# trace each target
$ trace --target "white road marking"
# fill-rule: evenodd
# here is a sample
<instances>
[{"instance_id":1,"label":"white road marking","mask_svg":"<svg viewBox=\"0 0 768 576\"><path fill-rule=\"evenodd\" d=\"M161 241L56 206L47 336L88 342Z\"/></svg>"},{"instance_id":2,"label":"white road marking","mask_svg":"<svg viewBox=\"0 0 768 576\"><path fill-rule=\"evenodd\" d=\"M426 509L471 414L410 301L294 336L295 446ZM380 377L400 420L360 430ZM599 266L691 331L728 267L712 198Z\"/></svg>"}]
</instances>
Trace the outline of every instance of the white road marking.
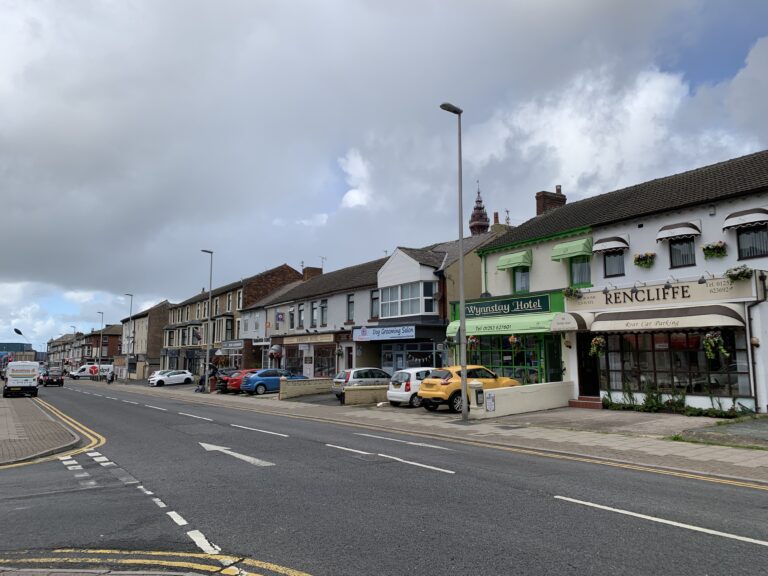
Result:
<instances>
[{"instance_id":1,"label":"white road marking","mask_svg":"<svg viewBox=\"0 0 768 576\"><path fill-rule=\"evenodd\" d=\"M91 393L89 392L82 391L83 394L91 395Z\"/></svg>"},{"instance_id":2,"label":"white road marking","mask_svg":"<svg viewBox=\"0 0 768 576\"><path fill-rule=\"evenodd\" d=\"M167 411L167 409L150 405L143 405L146 407L162 411Z\"/></svg>"},{"instance_id":3,"label":"white road marking","mask_svg":"<svg viewBox=\"0 0 768 576\"><path fill-rule=\"evenodd\" d=\"M78 464L76 460L69 458L71 459L63 460L62 463L66 466L74 465Z\"/></svg>"},{"instance_id":4,"label":"white road marking","mask_svg":"<svg viewBox=\"0 0 768 576\"><path fill-rule=\"evenodd\" d=\"M60 456L57 458L61 461L70 460L71 458L71 456L67 455L65 456Z\"/></svg>"},{"instance_id":5,"label":"white road marking","mask_svg":"<svg viewBox=\"0 0 768 576\"><path fill-rule=\"evenodd\" d=\"M80 481L79 484L80 485L84 487L95 487L97 484L96 480L87 480L83 481Z\"/></svg>"},{"instance_id":6,"label":"white road marking","mask_svg":"<svg viewBox=\"0 0 768 576\"><path fill-rule=\"evenodd\" d=\"M378 454L378 456L394 460L403 463L432 470L444 473L451 474L455 474L455 471L444 469L423 464L405 460L397 457L391 456L384 454Z\"/></svg>"},{"instance_id":7,"label":"white road marking","mask_svg":"<svg viewBox=\"0 0 768 576\"><path fill-rule=\"evenodd\" d=\"M138 489L144 493L146 495L154 495L154 493L146 489L143 485L141 485L137 486L137 490Z\"/></svg>"},{"instance_id":8,"label":"white road marking","mask_svg":"<svg viewBox=\"0 0 768 576\"><path fill-rule=\"evenodd\" d=\"M431 448L448 451L453 451L453 449L448 448L440 446L417 442L408 441L392 438L362 433L355 433L355 435L391 441L415 446Z\"/></svg>"},{"instance_id":9,"label":"white road marking","mask_svg":"<svg viewBox=\"0 0 768 576\"><path fill-rule=\"evenodd\" d=\"M105 398L114 400L118 400L117 398L111 397L105 397Z\"/></svg>"},{"instance_id":10,"label":"white road marking","mask_svg":"<svg viewBox=\"0 0 768 576\"><path fill-rule=\"evenodd\" d=\"M197 545L204 553L211 554L216 554L220 552L221 548L209 542L205 536L201 532L197 530L187 532L187 534Z\"/></svg>"},{"instance_id":11,"label":"white road marking","mask_svg":"<svg viewBox=\"0 0 768 576\"><path fill-rule=\"evenodd\" d=\"M712 535L754 544L768 547L768 541L759 540L691 525L620 509L610 507L598 504L555 495L554 498L560 500L582 505L629 516L676 527Z\"/></svg>"},{"instance_id":12,"label":"white road marking","mask_svg":"<svg viewBox=\"0 0 768 576\"><path fill-rule=\"evenodd\" d=\"M353 449L335 445L328 444L324 444L328 447L330 447L342 450L365 455L370 455L371 453Z\"/></svg>"},{"instance_id":13,"label":"white road marking","mask_svg":"<svg viewBox=\"0 0 768 576\"><path fill-rule=\"evenodd\" d=\"M74 475L75 478L81 478L88 477L91 475L87 472L83 472Z\"/></svg>"},{"instance_id":14,"label":"white road marking","mask_svg":"<svg viewBox=\"0 0 768 576\"><path fill-rule=\"evenodd\" d=\"M108 467L115 466L117 465L113 462L109 462L103 462L99 464L103 467Z\"/></svg>"},{"instance_id":15,"label":"white road marking","mask_svg":"<svg viewBox=\"0 0 768 576\"><path fill-rule=\"evenodd\" d=\"M158 507L162 508L166 508L167 506L161 499L157 498L153 498L152 500L156 503Z\"/></svg>"},{"instance_id":16,"label":"white road marking","mask_svg":"<svg viewBox=\"0 0 768 576\"><path fill-rule=\"evenodd\" d=\"M97 456L101 456L102 454L99 452L93 451L95 452L89 452L87 454L86 452L87 456L93 457Z\"/></svg>"},{"instance_id":17,"label":"white road marking","mask_svg":"<svg viewBox=\"0 0 768 576\"><path fill-rule=\"evenodd\" d=\"M103 397L103 395L101 394L93 393L94 396Z\"/></svg>"},{"instance_id":18,"label":"white road marking","mask_svg":"<svg viewBox=\"0 0 768 576\"><path fill-rule=\"evenodd\" d=\"M178 412L180 413L177 414L207 421L214 421L210 418L208 418L191 414Z\"/></svg>"},{"instance_id":19,"label":"white road marking","mask_svg":"<svg viewBox=\"0 0 768 576\"><path fill-rule=\"evenodd\" d=\"M228 448L204 443L198 443L207 451L218 451L249 463L258 466L265 467L274 466L274 463L266 461L253 457L237 453L232 451Z\"/></svg>"},{"instance_id":20,"label":"white road marking","mask_svg":"<svg viewBox=\"0 0 768 576\"><path fill-rule=\"evenodd\" d=\"M138 405L140 403L132 401L122 400L123 403L126 403L134 405Z\"/></svg>"},{"instance_id":21,"label":"white road marking","mask_svg":"<svg viewBox=\"0 0 768 576\"><path fill-rule=\"evenodd\" d=\"M101 455L97 455L99 456L94 456L93 459L96 462L106 462L110 460L106 457Z\"/></svg>"},{"instance_id":22,"label":"white road marking","mask_svg":"<svg viewBox=\"0 0 768 576\"><path fill-rule=\"evenodd\" d=\"M170 511L166 514L173 519L179 526L183 526L188 524L188 522L176 512L174 511Z\"/></svg>"},{"instance_id":23,"label":"white road marking","mask_svg":"<svg viewBox=\"0 0 768 576\"><path fill-rule=\"evenodd\" d=\"M71 471L74 470L81 470L83 469L81 465L75 465L71 466L67 466L67 469Z\"/></svg>"},{"instance_id":24,"label":"white road marking","mask_svg":"<svg viewBox=\"0 0 768 576\"><path fill-rule=\"evenodd\" d=\"M230 426L242 429L253 431L284 437L290 437L286 434L284 434L270 431L243 426L235 424L230 424Z\"/></svg>"}]
</instances>

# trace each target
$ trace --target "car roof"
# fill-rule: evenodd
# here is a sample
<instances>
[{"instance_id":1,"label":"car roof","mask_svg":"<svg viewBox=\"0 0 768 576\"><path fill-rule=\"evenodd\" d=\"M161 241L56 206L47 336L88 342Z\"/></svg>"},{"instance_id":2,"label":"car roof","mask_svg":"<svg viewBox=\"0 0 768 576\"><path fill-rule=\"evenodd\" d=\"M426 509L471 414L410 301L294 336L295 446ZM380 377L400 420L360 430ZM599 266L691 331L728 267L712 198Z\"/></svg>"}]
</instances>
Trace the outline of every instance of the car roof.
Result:
<instances>
[{"instance_id":1,"label":"car roof","mask_svg":"<svg viewBox=\"0 0 768 576\"><path fill-rule=\"evenodd\" d=\"M422 367L420 368L406 368L395 371L393 375L397 373L405 372L406 373L414 373L424 371L426 370L429 371L436 369L433 367Z\"/></svg>"}]
</instances>

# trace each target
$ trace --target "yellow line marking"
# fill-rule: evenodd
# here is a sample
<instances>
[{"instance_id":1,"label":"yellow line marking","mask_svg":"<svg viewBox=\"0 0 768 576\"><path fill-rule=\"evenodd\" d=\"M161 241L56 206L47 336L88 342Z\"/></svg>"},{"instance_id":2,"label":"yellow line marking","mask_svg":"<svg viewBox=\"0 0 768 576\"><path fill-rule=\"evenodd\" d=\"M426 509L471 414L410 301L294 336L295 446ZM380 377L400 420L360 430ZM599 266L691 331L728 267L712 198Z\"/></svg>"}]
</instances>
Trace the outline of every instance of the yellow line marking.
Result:
<instances>
[{"instance_id":1,"label":"yellow line marking","mask_svg":"<svg viewBox=\"0 0 768 576\"><path fill-rule=\"evenodd\" d=\"M221 554L212 554L189 552L191 553L179 552L145 551L139 550L94 549L71 549L65 548L63 549L55 549L52 553L70 553L93 554L135 555L165 556L184 557L189 557L203 559L209 559L219 561L226 561L230 563L237 562L241 557Z\"/></svg>"},{"instance_id":2,"label":"yellow line marking","mask_svg":"<svg viewBox=\"0 0 768 576\"><path fill-rule=\"evenodd\" d=\"M221 566L217 566L185 562L167 561L151 559L114 559L106 561L100 558L80 558L44 557L40 558L0 559L0 564L14 564L21 563L32 564L55 563L66 563L101 564L106 562L123 565L148 565L178 568L188 568L212 573L221 571Z\"/></svg>"},{"instance_id":3,"label":"yellow line marking","mask_svg":"<svg viewBox=\"0 0 768 576\"><path fill-rule=\"evenodd\" d=\"M311 576L310 574L300 571L269 563L250 559L244 559L238 563L266 569L288 576Z\"/></svg>"}]
</instances>

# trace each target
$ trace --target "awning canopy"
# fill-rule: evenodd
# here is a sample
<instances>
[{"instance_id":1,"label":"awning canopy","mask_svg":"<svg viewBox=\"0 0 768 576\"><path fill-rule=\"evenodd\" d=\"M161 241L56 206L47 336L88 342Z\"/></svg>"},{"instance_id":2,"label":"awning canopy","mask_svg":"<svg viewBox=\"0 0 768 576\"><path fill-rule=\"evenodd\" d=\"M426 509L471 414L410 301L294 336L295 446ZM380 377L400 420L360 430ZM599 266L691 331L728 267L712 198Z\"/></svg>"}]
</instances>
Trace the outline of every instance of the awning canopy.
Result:
<instances>
[{"instance_id":1,"label":"awning canopy","mask_svg":"<svg viewBox=\"0 0 768 576\"><path fill-rule=\"evenodd\" d=\"M466 320L466 327L467 335L517 334L550 332L551 325L556 313L532 313L526 314L498 316L483 318L471 318ZM459 321L453 321L448 325L446 333L447 337L454 337L458 333Z\"/></svg>"},{"instance_id":2,"label":"awning canopy","mask_svg":"<svg viewBox=\"0 0 768 576\"><path fill-rule=\"evenodd\" d=\"M500 270L508 269L518 267L530 267L532 262L532 255L531 250L525 250L505 255L500 258L497 265L497 269Z\"/></svg>"},{"instance_id":3,"label":"awning canopy","mask_svg":"<svg viewBox=\"0 0 768 576\"><path fill-rule=\"evenodd\" d=\"M684 222L667 225L662 227L659 231L656 237L656 241L684 238L692 238L701 235L701 220L695 220L697 221Z\"/></svg>"},{"instance_id":4,"label":"awning canopy","mask_svg":"<svg viewBox=\"0 0 768 576\"><path fill-rule=\"evenodd\" d=\"M722 230L744 227L754 226L768 223L768 208L764 207L755 208L739 211L729 214L725 220Z\"/></svg>"},{"instance_id":5,"label":"awning canopy","mask_svg":"<svg viewBox=\"0 0 768 576\"><path fill-rule=\"evenodd\" d=\"M594 314L587 312L576 313L574 312L555 313L555 314L550 326L550 332L557 332L584 331L591 329L594 319Z\"/></svg>"},{"instance_id":6,"label":"awning canopy","mask_svg":"<svg viewBox=\"0 0 768 576\"><path fill-rule=\"evenodd\" d=\"M591 332L620 332L624 331L639 332L700 328L721 327L745 327L743 315L738 305L719 304L713 305L674 308L668 309L650 309L615 312L606 312L598 314L591 328Z\"/></svg>"},{"instance_id":7,"label":"awning canopy","mask_svg":"<svg viewBox=\"0 0 768 576\"><path fill-rule=\"evenodd\" d=\"M577 256L590 256L592 253L592 237L561 243L554 246L552 253L551 259L557 261Z\"/></svg>"},{"instance_id":8,"label":"awning canopy","mask_svg":"<svg viewBox=\"0 0 768 576\"><path fill-rule=\"evenodd\" d=\"M628 236L623 235L619 236L615 236L598 239L598 240L594 242L592 249L593 253L621 250L625 250L629 248L629 243Z\"/></svg>"}]
</instances>

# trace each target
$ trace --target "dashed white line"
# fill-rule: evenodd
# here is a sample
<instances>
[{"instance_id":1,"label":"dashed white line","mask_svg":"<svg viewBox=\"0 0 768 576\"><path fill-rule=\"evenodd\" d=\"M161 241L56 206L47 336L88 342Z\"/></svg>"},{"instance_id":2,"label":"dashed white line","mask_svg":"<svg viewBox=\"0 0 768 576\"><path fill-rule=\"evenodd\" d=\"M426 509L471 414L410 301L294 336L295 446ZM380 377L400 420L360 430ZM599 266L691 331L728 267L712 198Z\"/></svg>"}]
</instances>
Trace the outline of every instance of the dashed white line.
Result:
<instances>
[{"instance_id":1,"label":"dashed white line","mask_svg":"<svg viewBox=\"0 0 768 576\"><path fill-rule=\"evenodd\" d=\"M208 554L216 554L220 552L221 548L209 542L205 536L201 532L197 530L187 532L187 534L197 545L202 551Z\"/></svg>"},{"instance_id":2,"label":"dashed white line","mask_svg":"<svg viewBox=\"0 0 768 576\"><path fill-rule=\"evenodd\" d=\"M81 465L74 465L70 466L67 466L67 469L71 471L74 470L81 470L83 469Z\"/></svg>"},{"instance_id":3,"label":"dashed white line","mask_svg":"<svg viewBox=\"0 0 768 576\"><path fill-rule=\"evenodd\" d=\"M213 420L210 418L208 418L191 414L178 412L180 413L177 414L182 415L194 418L212 422Z\"/></svg>"},{"instance_id":4,"label":"dashed white line","mask_svg":"<svg viewBox=\"0 0 768 576\"><path fill-rule=\"evenodd\" d=\"M174 511L170 511L166 513L172 519L176 522L179 526L183 526L188 524L188 522L176 512Z\"/></svg>"},{"instance_id":5,"label":"dashed white line","mask_svg":"<svg viewBox=\"0 0 768 576\"><path fill-rule=\"evenodd\" d=\"M86 453L87 455L88 456L93 457L97 456L101 456L102 455L100 452L94 451L95 452L90 452Z\"/></svg>"},{"instance_id":6,"label":"dashed white line","mask_svg":"<svg viewBox=\"0 0 768 576\"><path fill-rule=\"evenodd\" d=\"M94 456L93 459L96 462L106 462L110 460L106 457L101 455L97 455L99 456Z\"/></svg>"},{"instance_id":7,"label":"dashed white line","mask_svg":"<svg viewBox=\"0 0 768 576\"><path fill-rule=\"evenodd\" d=\"M63 460L62 463L63 464L67 466L74 465L78 464L76 460L72 459L66 459L68 460Z\"/></svg>"},{"instance_id":8,"label":"dashed white line","mask_svg":"<svg viewBox=\"0 0 768 576\"><path fill-rule=\"evenodd\" d=\"M93 393L92 395L99 397L103 397L103 395L101 394Z\"/></svg>"},{"instance_id":9,"label":"dashed white line","mask_svg":"<svg viewBox=\"0 0 768 576\"><path fill-rule=\"evenodd\" d=\"M74 475L75 478L83 478L88 477L91 475L87 472L83 472Z\"/></svg>"},{"instance_id":10,"label":"dashed white line","mask_svg":"<svg viewBox=\"0 0 768 576\"><path fill-rule=\"evenodd\" d=\"M167 411L167 409L150 405L144 405L144 406L149 408L158 410L163 411Z\"/></svg>"},{"instance_id":11,"label":"dashed white line","mask_svg":"<svg viewBox=\"0 0 768 576\"><path fill-rule=\"evenodd\" d=\"M103 467L108 467L115 466L117 465L113 462L107 461L109 462L103 462L99 464Z\"/></svg>"},{"instance_id":12,"label":"dashed white line","mask_svg":"<svg viewBox=\"0 0 768 576\"><path fill-rule=\"evenodd\" d=\"M759 540L691 525L633 512L606 506L586 501L583 501L557 495L553 498L560 500L582 505L625 515L663 524L708 534L768 547L768 541Z\"/></svg>"},{"instance_id":13,"label":"dashed white line","mask_svg":"<svg viewBox=\"0 0 768 576\"><path fill-rule=\"evenodd\" d=\"M360 433L355 433L355 435L384 440L401 443L421 447L431 448L448 451L454 451L452 449L445 447L423 443L407 441L398 439L374 435L370 434Z\"/></svg>"},{"instance_id":14,"label":"dashed white line","mask_svg":"<svg viewBox=\"0 0 768 576\"><path fill-rule=\"evenodd\" d=\"M139 403L137 402L125 400L122 400L123 403L126 403L134 405L138 405Z\"/></svg>"},{"instance_id":15,"label":"dashed white line","mask_svg":"<svg viewBox=\"0 0 768 576\"><path fill-rule=\"evenodd\" d=\"M58 459L63 462L63 461L72 459L70 455L66 455L64 456L59 456Z\"/></svg>"},{"instance_id":16,"label":"dashed white line","mask_svg":"<svg viewBox=\"0 0 768 576\"><path fill-rule=\"evenodd\" d=\"M455 471L444 469L410 461L395 457L384 454L378 454L378 456L385 458L391 459L402 463L424 468L444 473L451 474L455 474Z\"/></svg>"},{"instance_id":17,"label":"dashed white line","mask_svg":"<svg viewBox=\"0 0 768 576\"><path fill-rule=\"evenodd\" d=\"M159 498L154 498L152 499L158 507L162 508L166 508L168 506Z\"/></svg>"},{"instance_id":18,"label":"dashed white line","mask_svg":"<svg viewBox=\"0 0 768 576\"><path fill-rule=\"evenodd\" d=\"M138 489L144 493L146 495L154 495L154 493L146 489L143 485L141 485L137 486L137 490Z\"/></svg>"},{"instance_id":19,"label":"dashed white line","mask_svg":"<svg viewBox=\"0 0 768 576\"><path fill-rule=\"evenodd\" d=\"M230 426L238 428L247 430L260 432L262 433L274 435L282 437L289 437L289 435L270 431L243 426L235 424L230 424Z\"/></svg>"},{"instance_id":20,"label":"dashed white line","mask_svg":"<svg viewBox=\"0 0 768 576\"><path fill-rule=\"evenodd\" d=\"M117 398L111 397L105 397L105 398L114 400L118 400Z\"/></svg>"},{"instance_id":21,"label":"dashed white line","mask_svg":"<svg viewBox=\"0 0 768 576\"><path fill-rule=\"evenodd\" d=\"M330 447L342 450L360 454L365 455L370 455L371 453L353 449L335 445L329 444L324 444L328 447Z\"/></svg>"},{"instance_id":22,"label":"dashed white line","mask_svg":"<svg viewBox=\"0 0 768 576\"><path fill-rule=\"evenodd\" d=\"M92 487L94 487L97 485L97 481L95 480L87 480L83 481L79 481L79 485L86 488Z\"/></svg>"}]
</instances>

